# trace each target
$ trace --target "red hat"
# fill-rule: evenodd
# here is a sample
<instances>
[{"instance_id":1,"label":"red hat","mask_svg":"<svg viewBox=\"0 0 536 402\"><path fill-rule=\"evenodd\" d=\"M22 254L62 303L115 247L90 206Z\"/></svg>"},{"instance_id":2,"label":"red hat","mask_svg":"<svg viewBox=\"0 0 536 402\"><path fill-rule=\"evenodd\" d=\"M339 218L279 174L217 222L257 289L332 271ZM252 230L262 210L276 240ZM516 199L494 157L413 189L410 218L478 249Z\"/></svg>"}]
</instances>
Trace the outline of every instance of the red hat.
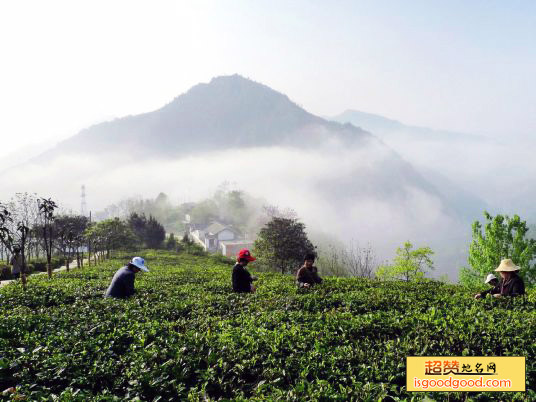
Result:
<instances>
[{"instance_id":1,"label":"red hat","mask_svg":"<svg viewBox=\"0 0 536 402\"><path fill-rule=\"evenodd\" d=\"M247 249L242 249L238 254L237 258L238 260L242 259L246 259L246 260L251 262L256 260L256 258L252 256L251 255L250 251Z\"/></svg>"}]
</instances>

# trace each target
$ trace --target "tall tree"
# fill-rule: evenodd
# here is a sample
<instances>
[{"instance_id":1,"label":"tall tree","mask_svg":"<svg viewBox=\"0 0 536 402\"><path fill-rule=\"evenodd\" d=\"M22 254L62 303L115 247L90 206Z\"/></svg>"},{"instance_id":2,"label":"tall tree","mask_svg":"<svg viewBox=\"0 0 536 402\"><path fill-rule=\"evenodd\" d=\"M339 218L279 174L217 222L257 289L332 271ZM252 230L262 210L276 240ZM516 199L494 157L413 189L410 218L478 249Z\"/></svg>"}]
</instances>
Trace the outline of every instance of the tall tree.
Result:
<instances>
[{"instance_id":1,"label":"tall tree","mask_svg":"<svg viewBox=\"0 0 536 402\"><path fill-rule=\"evenodd\" d=\"M536 256L536 240L528 236L529 228L526 222L517 215L510 217L506 215L500 215L493 216L486 211L484 213L485 220L484 224L476 220L472 225L473 237L469 250L468 262L471 268L463 268L460 273L460 282L466 284L481 283L482 279L499 265L502 259L511 258L521 269L519 275L523 277L528 284L536 284L536 264L534 260Z\"/></svg>"},{"instance_id":2,"label":"tall tree","mask_svg":"<svg viewBox=\"0 0 536 402\"><path fill-rule=\"evenodd\" d=\"M212 220L219 218L218 206L214 200L208 199L198 203L191 209L190 213L191 219L193 223L202 224L208 224Z\"/></svg>"},{"instance_id":3,"label":"tall tree","mask_svg":"<svg viewBox=\"0 0 536 402\"><path fill-rule=\"evenodd\" d=\"M126 222L123 221L118 218L114 218L98 222L96 226L96 230L102 240L106 253L107 257L110 257L112 251L120 249L129 249L137 242L134 234Z\"/></svg>"},{"instance_id":4,"label":"tall tree","mask_svg":"<svg viewBox=\"0 0 536 402\"><path fill-rule=\"evenodd\" d=\"M36 238L36 233L32 228L37 224L39 212L37 202L37 195L25 192L23 193L16 193L9 203L10 209L13 215L14 221L22 223L27 227L30 228L26 236L25 256L30 259L32 255L32 247L37 255L36 246L38 247L39 243Z\"/></svg>"},{"instance_id":5,"label":"tall tree","mask_svg":"<svg viewBox=\"0 0 536 402\"><path fill-rule=\"evenodd\" d=\"M73 238L72 231L72 221L70 216L66 215L60 215L55 217L53 226L53 230L54 238L53 243L56 249L63 255L68 272L69 268L69 253Z\"/></svg>"},{"instance_id":6,"label":"tall tree","mask_svg":"<svg viewBox=\"0 0 536 402\"><path fill-rule=\"evenodd\" d=\"M77 256L77 264L80 265L79 254L79 249L83 242L83 235L88 225L88 218L81 215L62 215L56 217L54 223L54 231L56 248L65 256L67 272L69 271L70 265L70 259L75 252Z\"/></svg>"},{"instance_id":7,"label":"tall tree","mask_svg":"<svg viewBox=\"0 0 536 402\"><path fill-rule=\"evenodd\" d=\"M21 276L21 281L24 289L26 289L26 247L28 243L28 238L30 230L28 223L22 216L10 211L8 206L0 203L0 240L12 255L17 247L20 251L22 259Z\"/></svg>"},{"instance_id":8,"label":"tall tree","mask_svg":"<svg viewBox=\"0 0 536 402\"><path fill-rule=\"evenodd\" d=\"M128 224L138 239L140 243L149 248L161 248L165 239L165 230L162 224L160 224L156 218L150 215L148 220L144 214L132 213L129 217Z\"/></svg>"},{"instance_id":9,"label":"tall tree","mask_svg":"<svg viewBox=\"0 0 536 402\"><path fill-rule=\"evenodd\" d=\"M171 233L167 239L166 242L166 249L171 250L176 250L178 245L178 241L174 234L175 233Z\"/></svg>"},{"instance_id":10,"label":"tall tree","mask_svg":"<svg viewBox=\"0 0 536 402\"><path fill-rule=\"evenodd\" d=\"M38 198L38 203L40 223L42 229L43 247L45 251L47 259L47 272L49 279L52 277L52 266L51 261L53 249L54 230L53 225L55 216L54 213L58 206L52 199Z\"/></svg>"},{"instance_id":11,"label":"tall tree","mask_svg":"<svg viewBox=\"0 0 536 402\"><path fill-rule=\"evenodd\" d=\"M305 231L305 225L296 219L273 217L260 231L258 236L254 244L254 252L257 256L261 264L270 267L274 267L282 273L291 272L299 267L303 260L304 254L315 251L315 247L308 238Z\"/></svg>"},{"instance_id":12,"label":"tall tree","mask_svg":"<svg viewBox=\"0 0 536 402\"><path fill-rule=\"evenodd\" d=\"M127 222L129 226L134 233L137 237L140 243L144 243L146 237L147 221L147 217L143 214L139 214L133 211L128 218Z\"/></svg>"},{"instance_id":13,"label":"tall tree","mask_svg":"<svg viewBox=\"0 0 536 402\"><path fill-rule=\"evenodd\" d=\"M154 217L150 216L147 222L145 243L148 248L161 248L163 243L165 239L165 229Z\"/></svg>"},{"instance_id":14,"label":"tall tree","mask_svg":"<svg viewBox=\"0 0 536 402\"><path fill-rule=\"evenodd\" d=\"M76 251L77 263L77 267L83 267L83 248L85 245L85 239L84 235L85 231L89 224L89 218L83 215L75 215L73 222L73 245Z\"/></svg>"}]
</instances>

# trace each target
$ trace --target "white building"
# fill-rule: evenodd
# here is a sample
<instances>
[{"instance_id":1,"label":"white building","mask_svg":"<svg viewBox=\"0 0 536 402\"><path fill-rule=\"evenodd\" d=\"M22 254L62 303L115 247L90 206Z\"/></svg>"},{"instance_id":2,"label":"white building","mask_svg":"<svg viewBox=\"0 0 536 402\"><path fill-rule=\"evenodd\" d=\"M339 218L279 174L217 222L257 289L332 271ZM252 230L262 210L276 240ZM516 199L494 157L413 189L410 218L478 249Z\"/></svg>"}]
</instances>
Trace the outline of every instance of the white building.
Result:
<instances>
[{"instance_id":1,"label":"white building","mask_svg":"<svg viewBox=\"0 0 536 402\"><path fill-rule=\"evenodd\" d=\"M206 251L214 252L221 250L220 243L226 241L233 241L239 238L238 232L234 229L218 222L214 222L203 229L190 227L190 233L194 241L201 245Z\"/></svg>"}]
</instances>

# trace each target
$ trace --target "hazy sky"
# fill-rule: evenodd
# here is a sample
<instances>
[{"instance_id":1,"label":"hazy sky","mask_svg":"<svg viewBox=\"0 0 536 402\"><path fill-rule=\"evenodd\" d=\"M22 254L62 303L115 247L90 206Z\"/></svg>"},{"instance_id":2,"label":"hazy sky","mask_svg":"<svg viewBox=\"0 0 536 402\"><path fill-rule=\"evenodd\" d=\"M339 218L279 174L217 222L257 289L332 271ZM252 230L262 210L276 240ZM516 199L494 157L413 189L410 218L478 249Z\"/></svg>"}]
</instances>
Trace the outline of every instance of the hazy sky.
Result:
<instances>
[{"instance_id":1,"label":"hazy sky","mask_svg":"<svg viewBox=\"0 0 536 402\"><path fill-rule=\"evenodd\" d=\"M0 157L21 146L62 139L95 122L156 109L199 82L207 82L214 76L238 73L285 93L294 101L315 114L334 115L350 108L379 114L411 124L498 136L516 134L536 136L536 1L430 1L154 1L18 1L0 2L0 134L2 141Z\"/></svg>"}]
</instances>

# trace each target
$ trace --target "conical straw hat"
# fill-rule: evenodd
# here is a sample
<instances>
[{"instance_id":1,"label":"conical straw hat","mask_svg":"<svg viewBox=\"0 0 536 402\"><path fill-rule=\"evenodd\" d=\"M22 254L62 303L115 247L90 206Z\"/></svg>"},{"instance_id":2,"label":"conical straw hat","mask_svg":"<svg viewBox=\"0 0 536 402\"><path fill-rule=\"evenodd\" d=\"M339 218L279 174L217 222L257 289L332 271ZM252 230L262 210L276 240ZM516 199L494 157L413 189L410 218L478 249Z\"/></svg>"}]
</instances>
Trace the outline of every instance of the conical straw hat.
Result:
<instances>
[{"instance_id":1,"label":"conical straw hat","mask_svg":"<svg viewBox=\"0 0 536 402\"><path fill-rule=\"evenodd\" d=\"M497 269L494 270L497 272L510 272L519 271L521 267L516 266L511 259L503 259Z\"/></svg>"}]
</instances>

